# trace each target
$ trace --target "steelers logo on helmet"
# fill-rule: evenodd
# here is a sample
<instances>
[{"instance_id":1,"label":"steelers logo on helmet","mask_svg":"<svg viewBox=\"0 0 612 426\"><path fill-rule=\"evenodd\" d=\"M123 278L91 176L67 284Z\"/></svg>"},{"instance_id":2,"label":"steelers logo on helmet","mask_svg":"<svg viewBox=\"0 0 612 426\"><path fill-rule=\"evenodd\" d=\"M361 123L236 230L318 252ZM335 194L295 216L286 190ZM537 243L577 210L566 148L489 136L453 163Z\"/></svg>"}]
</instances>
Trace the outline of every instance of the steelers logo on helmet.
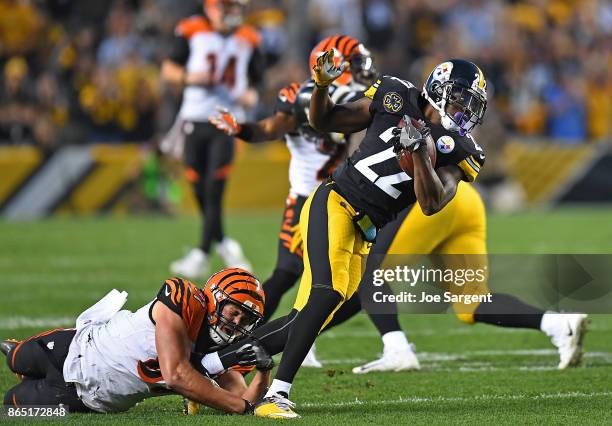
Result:
<instances>
[{"instance_id":1,"label":"steelers logo on helmet","mask_svg":"<svg viewBox=\"0 0 612 426\"><path fill-rule=\"evenodd\" d=\"M401 96L396 92L389 92L384 95L383 101L383 105L386 111L393 113L397 113L402 109L403 105L403 100Z\"/></svg>"},{"instance_id":2,"label":"steelers logo on helmet","mask_svg":"<svg viewBox=\"0 0 612 426\"><path fill-rule=\"evenodd\" d=\"M449 61L440 64L435 68L433 72L433 76L434 80L438 81L441 83L448 81L451 75L453 67L453 63Z\"/></svg>"},{"instance_id":3,"label":"steelers logo on helmet","mask_svg":"<svg viewBox=\"0 0 612 426\"><path fill-rule=\"evenodd\" d=\"M429 76L423 88L422 95L440 114L442 126L447 130L459 133L460 136L464 136L472 131L476 125L481 124L487 106L486 83L483 73L478 66L469 61L458 59L451 59L436 66Z\"/></svg>"},{"instance_id":4,"label":"steelers logo on helmet","mask_svg":"<svg viewBox=\"0 0 612 426\"><path fill-rule=\"evenodd\" d=\"M442 135L436 142L436 145L439 152L444 154L448 154L454 150L455 144L454 139L450 136L446 135Z\"/></svg>"}]
</instances>

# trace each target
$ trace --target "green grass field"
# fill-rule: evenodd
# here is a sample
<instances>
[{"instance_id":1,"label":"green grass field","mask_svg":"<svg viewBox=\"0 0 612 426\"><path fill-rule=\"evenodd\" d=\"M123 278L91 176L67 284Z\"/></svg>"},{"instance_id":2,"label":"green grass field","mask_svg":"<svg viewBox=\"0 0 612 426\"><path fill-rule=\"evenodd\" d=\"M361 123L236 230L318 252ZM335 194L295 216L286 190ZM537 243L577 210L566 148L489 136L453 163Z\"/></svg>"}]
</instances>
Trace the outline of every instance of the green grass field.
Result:
<instances>
[{"instance_id":1,"label":"green grass field","mask_svg":"<svg viewBox=\"0 0 612 426\"><path fill-rule=\"evenodd\" d=\"M320 370L304 369L299 372L291 394L302 417L299 424L473 424L612 423L612 315L593 315L587 337L584 367L562 372L554 370L558 361L555 349L543 334L528 330L507 330L483 325L469 326L459 322L451 315L403 315L401 321L422 360L423 371L413 373L382 373L355 377L350 371L352 367L376 357L382 348L380 340L365 315L359 315L346 324L322 336L317 342L319 355L326 367ZM128 308L135 309L151 300L168 274L167 265L197 240L198 224L195 218L176 219L148 217L133 218L55 219L31 223L0 223L0 337L22 338L48 328L73 325L77 315L114 287L129 292ZM612 253L612 211L569 209L489 218L489 249L499 253ZM213 424L266 424L267 420L221 415L208 409L202 416L183 417L179 397L151 398L123 415L71 415L65 422L73 423L152 424L202 423ZM274 264L279 214L231 215L227 222L229 234L241 240L261 279L266 279ZM4 363L0 368L0 389L4 392L17 382ZM287 296L283 312L293 301Z\"/></svg>"}]
</instances>

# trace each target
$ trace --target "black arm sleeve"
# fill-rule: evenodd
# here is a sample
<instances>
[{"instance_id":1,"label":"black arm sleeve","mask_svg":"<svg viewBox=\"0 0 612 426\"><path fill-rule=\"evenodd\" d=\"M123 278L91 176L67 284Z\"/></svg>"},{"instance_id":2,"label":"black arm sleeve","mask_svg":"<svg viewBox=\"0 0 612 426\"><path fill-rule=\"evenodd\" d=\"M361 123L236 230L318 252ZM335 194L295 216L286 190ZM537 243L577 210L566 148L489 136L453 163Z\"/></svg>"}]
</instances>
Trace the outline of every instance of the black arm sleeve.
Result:
<instances>
[{"instance_id":1,"label":"black arm sleeve","mask_svg":"<svg viewBox=\"0 0 612 426\"><path fill-rule=\"evenodd\" d=\"M172 46L170 50L170 54L168 55L168 59L180 65L185 65L189 57L189 44L186 38L181 36L175 36L173 42Z\"/></svg>"},{"instance_id":2,"label":"black arm sleeve","mask_svg":"<svg viewBox=\"0 0 612 426\"><path fill-rule=\"evenodd\" d=\"M256 86L262 83L265 67L266 65L264 56L258 48L255 48L251 56L248 68L248 72L249 84L252 86Z\"/></svg>"}]
</instances>

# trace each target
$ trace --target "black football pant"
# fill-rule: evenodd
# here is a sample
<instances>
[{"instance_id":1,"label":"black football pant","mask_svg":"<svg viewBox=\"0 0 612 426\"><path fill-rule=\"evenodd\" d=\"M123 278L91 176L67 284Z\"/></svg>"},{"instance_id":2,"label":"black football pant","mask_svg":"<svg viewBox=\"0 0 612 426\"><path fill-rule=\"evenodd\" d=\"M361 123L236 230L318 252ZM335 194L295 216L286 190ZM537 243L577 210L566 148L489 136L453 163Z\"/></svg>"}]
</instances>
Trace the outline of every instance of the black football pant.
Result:
<instances>
[{"instance_id":1,"label":"black football pant","mask_svg":"<svg viewBox=\"0 0 612 426\"><path fill-rule=\"evenodd\" d=\"M6 392L4 399L4 406L53 405L63 404L72 412L87 412L92 411L82 403L77 394L74 384L65 382L63 376L63 366L66 359L71 341L76 333L76 329L58 329L41 333L24 340L8 353L6 359L9 369L15 373L24 376L21 382Z\"/></svg>"},{"instance_id":2,"label":"black football pant","mask_svg":"<svg viewBox=\"0 0 612 426\"><path fill-rule=\"evenodd\" d=\"M266 295L263 323L266 323L273 315L277 309L281 299L285 293L293 287L303 272L303 259L301 253L292 253L290 249L293 236L293 229L299 222L300 214L307 197L289 195L287 198L279 235L277 254L277 262L271 277L262 284Z\"/></svg>"},{"instance_id":3,"label":"black football pant","mask_svg":"<svg viewBox=\"0 0 612 426\"><path fill-rule=\"evenodd\" d=\"M234 139L218 129L210 123L186 121L183 125L183 130L186 136L185 141L184 158L186 166L187 179L191 182L203 219L200 247L205 253L209 253L213 242L220 242L224 236L222 224L222 202L226 180L230 172L234 153Z\"/></svg>"}]
</instances>

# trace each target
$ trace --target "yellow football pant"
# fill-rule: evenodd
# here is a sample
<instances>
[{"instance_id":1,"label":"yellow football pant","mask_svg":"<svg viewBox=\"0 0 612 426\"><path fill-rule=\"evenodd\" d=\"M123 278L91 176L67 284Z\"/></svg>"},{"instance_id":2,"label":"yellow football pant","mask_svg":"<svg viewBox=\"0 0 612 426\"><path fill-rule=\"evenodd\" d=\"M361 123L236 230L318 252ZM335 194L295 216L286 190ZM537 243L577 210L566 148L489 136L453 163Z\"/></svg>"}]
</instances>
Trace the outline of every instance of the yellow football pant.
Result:
<instances>
[{"instance_id":1,"label":"yellow football pant","mask_svg":"<svg viewBox=\"0 0 612 426\"><path fill-rule=\"evenodd\" d=\"M304 269L294 307L299 311L307 304L312 287L330 287L342 297L341 301L330 314L321 328L325 327L329 322L338 308L356 292L363 273L370 244L364 240L361 232L356 229L353 219L356 215L354 208L340 195L333 188L333 184L329 183L320 185L309 197L305 203L301 213L299 226L303 244Z\"/></svg>"},{"instance_id":2,"label":"yellow football pant","mask_svg":"<svg viewBox=\"0 0 612 426\"><path fill-rule=\"evenodd\" d=\"M476 269L488 266L486 240L486 214L484 204L480 196L473 186L465 182L460 182L455 196L443 210L429 217L424 215L417 204L413 207L399 228L386 254L401 255L447 254L456 255L471 255L469 256L445 256L445 268L469 268ZM469 323L474 323L473 314L479 303L467 304L460 303L452 306L460 320ZM484 294L488 293L487 279L481 284L476 286L472 284L469 289L469 294ZM407 258L402 257L402 264L410 264L417 257ZM389 268L394 266L385 261L382 267ZM452 284L451 289L456 291L460 288ZM394 257L395 263L398 257Z\"/></svg>"}]
</instances>

